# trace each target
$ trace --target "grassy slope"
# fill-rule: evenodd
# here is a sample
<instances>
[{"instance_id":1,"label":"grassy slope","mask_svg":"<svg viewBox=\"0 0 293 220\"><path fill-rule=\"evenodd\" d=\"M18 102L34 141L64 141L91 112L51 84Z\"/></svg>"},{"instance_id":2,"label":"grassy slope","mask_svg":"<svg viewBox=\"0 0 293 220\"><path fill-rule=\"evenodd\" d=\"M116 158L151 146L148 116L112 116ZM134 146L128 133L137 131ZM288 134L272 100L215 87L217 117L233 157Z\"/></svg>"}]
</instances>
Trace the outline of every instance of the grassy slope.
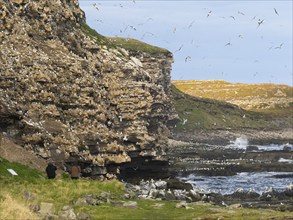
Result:
<instances>
[{"instance_id":1,"label":"grassy slope","mask_svg":"<svg viewBox=\"0 0 293 220\"><path fill-rule=\"evenodd\" d=\"M235 105L220 101L203 98L194 97L183 93L179 90L172 84L172 93L174 100L175 107L178 113L181 120L176 126L175 131L191 131L197 129L223 129L256 128L274 128L270 117L261 113L253 112L242 109ZM183 122L185 118L188 121L184 124Z\"/></svg>"},{"instance_id":2,"label":"grassy slope","mask_svg":"<svg viewBox=\"0 0 293 220\"><path fill-rule=\"evenodd\" d=\"M200 203L190 204L191 209L175 208L177 202L139 200L135 200L138 204L138 208L131 209L113 205L109 203L105 203L98 206L80 205L73 205L73 201L85 195L92 194L98 194L104 191L110 192L114 200L119 201L123 192L123 185L117 181L101 182L90 180L81 180L73 181L67 178L51 180L47 179L38 172L21 165L3 160L0 164L0 184L1 188L0 195L0 217L7 219L35 219L39 217L28 209L31 204L40 204L40 202L48 202L54 204L57 212L65 205L69 205L73 206L75 213L84 212L92 215L93 219L190 219L194 218L215 219L221 218L222 219L270 219L274 216L274 219L283 219L293 213L278 212L270 210L259 210L236 208L226 208L214 206L204 203ZM12 168L20 175L12 177L5 169ZM31 200L24 200L24 192L31 192L33 196Z\"/></svg>"},{"instance_id":3,"label":"grassy slope","mask_svg":"<svg viewBox=\"0 0 293 220\"><path fill-rule=\"evenodd\" d=\"M114 48L123 48L132 51L140 51L145 52L151 54L166 54L170 53L168 50L151 45L148 44L134 39L128 38L110 37L106 37L98 33L93 29L89 27L86 23L81 23L81 30L87 35L94 39L97 44L99 45L103 45Z\"/></svg>"}]
</instances>

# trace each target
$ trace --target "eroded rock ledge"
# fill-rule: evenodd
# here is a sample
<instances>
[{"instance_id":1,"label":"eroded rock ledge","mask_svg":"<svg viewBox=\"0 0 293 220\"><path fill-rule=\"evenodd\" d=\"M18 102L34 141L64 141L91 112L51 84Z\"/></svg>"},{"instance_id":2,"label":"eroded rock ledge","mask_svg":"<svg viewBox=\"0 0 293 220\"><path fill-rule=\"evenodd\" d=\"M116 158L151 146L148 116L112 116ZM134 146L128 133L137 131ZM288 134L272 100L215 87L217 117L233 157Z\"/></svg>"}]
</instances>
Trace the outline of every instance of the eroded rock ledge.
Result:
<instances>
[{"instance_id":1,"label":"eroded rock ledge","mask_svg":"<svg viewBox=\"0 0 293 220\"><path fill-rule=\"evenodd\" d=\"M169 133L168 127L176 117L170 98L170 71L173 60L171 52L151 53L140 51L133 51L100 43L88 36L81 30L81 26L85 19L84 14L79 7L77 0L46 0L42 1L30 0L0 0L0 130L24 148L46 159L52 158L59 166L66 166L73 160L78 160L83 169L83 175L100 178L115 178L121 166L122 176L135 171L149 171L159 174L164 174L162 164L167 165L165 150Z\"/></svg>"}]
</instances>

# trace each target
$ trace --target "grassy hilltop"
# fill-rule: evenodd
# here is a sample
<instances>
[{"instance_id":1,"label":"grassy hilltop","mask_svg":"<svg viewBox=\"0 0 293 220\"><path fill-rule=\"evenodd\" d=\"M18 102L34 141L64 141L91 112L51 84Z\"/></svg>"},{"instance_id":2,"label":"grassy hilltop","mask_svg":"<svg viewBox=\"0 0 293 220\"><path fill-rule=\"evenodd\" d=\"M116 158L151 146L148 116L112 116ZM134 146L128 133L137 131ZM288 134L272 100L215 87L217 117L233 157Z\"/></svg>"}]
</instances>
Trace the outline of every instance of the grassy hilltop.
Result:
<instances>
[{"instance_id":1,"label":"grassy hilltop","mask_svg":"<svg viewBox=\"0 0 293 220\"><path fill-rule=\"evenodd\" d=\"M178 89L187 94L198 97L213 99L227 102L238 106L245 109L250 110L264 112L273 111L277 111L286 113L286 111L292 110L293 104L293 87L288 85L268 84L243 84L239 83L233 84L226 81L220 80L176 80L172 82Z\"/></svg>"}]
</instances>

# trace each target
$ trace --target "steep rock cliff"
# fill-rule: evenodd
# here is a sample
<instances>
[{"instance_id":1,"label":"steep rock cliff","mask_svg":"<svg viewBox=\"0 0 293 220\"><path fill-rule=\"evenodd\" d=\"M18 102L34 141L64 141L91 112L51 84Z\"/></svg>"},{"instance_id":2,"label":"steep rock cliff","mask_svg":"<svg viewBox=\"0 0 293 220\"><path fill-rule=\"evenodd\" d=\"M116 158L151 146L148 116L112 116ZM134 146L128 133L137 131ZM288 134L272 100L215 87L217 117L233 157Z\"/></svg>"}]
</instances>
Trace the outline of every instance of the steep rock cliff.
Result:
<instances>
[{"instance_id":1,"label":"steep rock cliff","mask_svg":"<svg viewBox=\"0 0 293 220\"><path fill-rule=\"evenodd\" d=\"M122 169L122 177L134 172L162 173L166 164L165 152L169 133L168 126L176 119L170 98L170 71L173 60L171 53L165 50L158 50L155 54L148 51L125 48L114 42L102 37L98 40L95 36L87 34L83 29L85 19L84 14L80 9L77 0L45 0L41 1L33 0L0 0L0 128L1 132L29 151L33 152L41 157L54 160L58 165L67 167L74 160L78 160L82 168L83 175L101 178L114 178Z\"/></svg>"}]
</instances>

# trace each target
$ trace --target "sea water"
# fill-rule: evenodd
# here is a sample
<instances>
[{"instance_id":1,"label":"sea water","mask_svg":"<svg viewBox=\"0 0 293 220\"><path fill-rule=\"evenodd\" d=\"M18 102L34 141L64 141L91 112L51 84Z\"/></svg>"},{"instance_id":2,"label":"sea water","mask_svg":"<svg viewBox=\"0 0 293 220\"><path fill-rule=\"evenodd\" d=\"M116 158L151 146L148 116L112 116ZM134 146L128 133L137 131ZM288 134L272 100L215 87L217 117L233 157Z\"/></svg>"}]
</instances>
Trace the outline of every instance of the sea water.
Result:
<instances>
[{"instance_id":1,"label":"sea water","mask_svg":"<svg viewBox=\"0 0 293 220\"><path fill-rule=\"evenodd\" d=\"M232 176L199 176L192 174L186 177L182 177L181 179L186 182L191 183L194 187L205 191L218 193L225 194L230 194L238 190L243 190L247 191L251 190L261 194L270 188L272 188L278 191L284 191L288 185L288 184L293 183L293 169L292 172L241 172L236 175ZM293 151L293 145L288 143L281 145L277 144L261 145L255 145L258 149L257 151L263 152L266 151L283 151L286 146L286 151ZM249 141L245 136L241 136L230 142L230 144L222 147L225 149L237 149L246 150L249 145ZM293 154L291 159L280 158L278 161L280 165L286 163L291 165L293 162ZM276 178L276 176L279 176L283 174L283 178Z\"/></svg>"},{"instance_id":2,"label":"sea water","mask_svg":"<svg viewBox=\"0 0 293 220\"><path fill-rule=\"evenodd\" d=\"M252 145L256 147L257 147L259 151L281 151L285 148L288 150L293 151L293 145L288 143L284 144L277 144L259 145ZM226 146L225 147L225 148L229 148L246 150L249 145L249 141L246 136L241 136L232 141L230 141L230 144Z\"/></svg>"},{"instance_id":3,"label":"sea water","mask_svg":"<svg viewBox=\"0 0 293 220\"><path fill-rule=\"evenodd\" d=\"M293 182L293 172L241 172L236 175L232 176L197 176L193 174L186 177L182 177L181 180L182 180L193 185L193 187L204 191L225 194L230 194L238 190L250 191L251 190L256 192L260 194L266 191L271 188L278 191L284 191L289 184ZM283 178L275 178L279 175L284 175L289 177Z\"/></svg>"}]
</instances>

